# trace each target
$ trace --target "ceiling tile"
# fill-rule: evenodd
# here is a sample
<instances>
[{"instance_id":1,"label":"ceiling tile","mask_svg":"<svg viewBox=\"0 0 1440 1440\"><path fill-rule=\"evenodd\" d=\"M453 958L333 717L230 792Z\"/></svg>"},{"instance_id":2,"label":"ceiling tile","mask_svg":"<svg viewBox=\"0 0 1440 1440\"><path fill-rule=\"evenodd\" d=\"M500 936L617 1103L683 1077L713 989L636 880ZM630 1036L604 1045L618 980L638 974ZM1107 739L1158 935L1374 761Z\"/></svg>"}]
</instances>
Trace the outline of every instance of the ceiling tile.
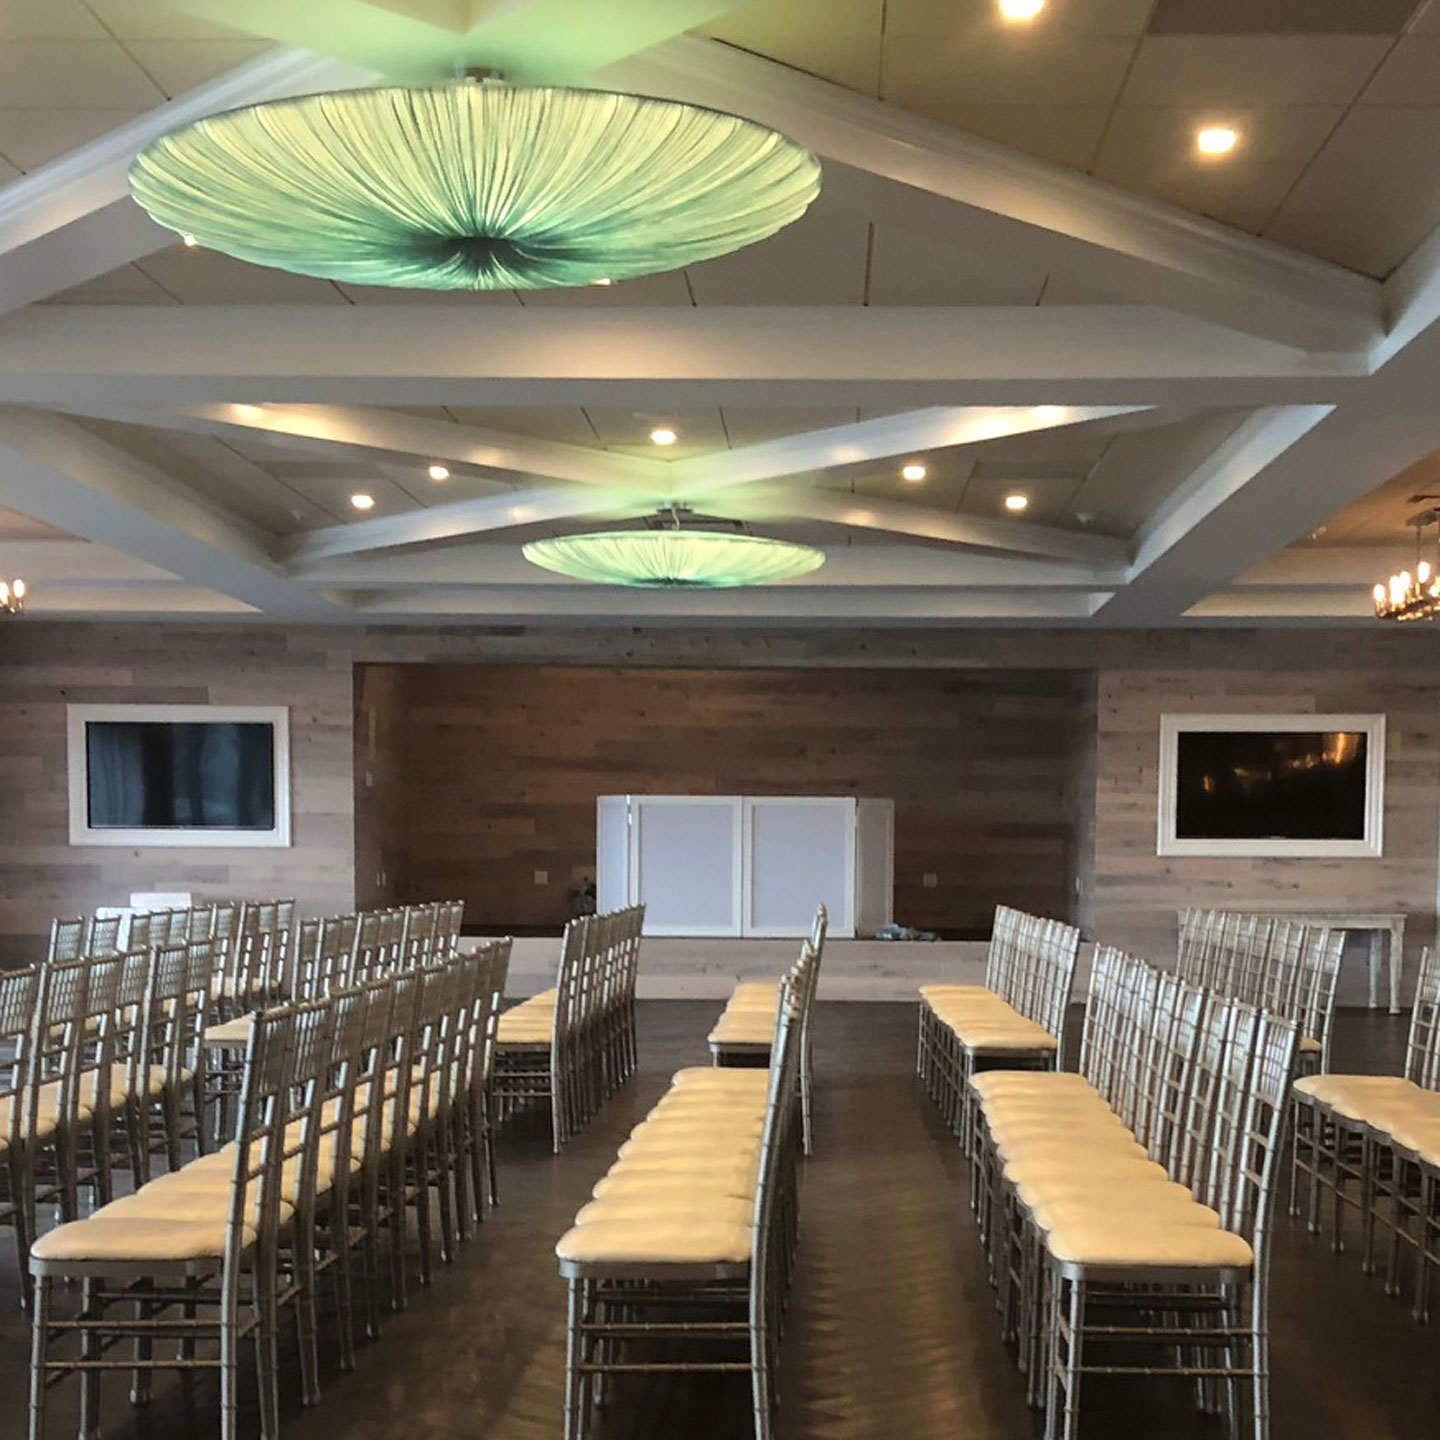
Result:
<instances>
[{"instance_id":1,"label":"ceiling tile","mask_svg":"<svg viewBox=\"0 0 1440 1440\"><path fill-rule=\"evenodd\" d=\"M1425 108L1365 106L1351 110L1296 186L1264 233L1281 243L1293 245L1368 274L1385 276L1440 222L1440 146L1436 145L1437 125L1435 113Z\"/></svg>"},{"instance_id":2,"label":"ceiling tile","mask_svg":"<svg viewBox=\"0 0 1440 1440\"><path fill-rule=\"evenodd\" d=\"M183 304L253 304L310 303L341 305L348 303L330 282L247 263L201 247L192 248L177 244L137 262L142 271Z\"/></svg>"},{"instance_id":3,"label":"ceiling tile","mask_svg":"<svg viewBox=\"0 0 1440 1440\"><path fill-rule=\"evenodd\" d=\"M1149 36L1141 42L1121 98L1121 104L1192 108L1197 119L1222 117L1226 107L1345 105L1354 99L1385 55L1391 41L1382 36L1163 36Z\"/></svg>"},{"instance_id":4,"label":"ceiling tile","mask_svg":"<svg viewBox=\"0 0 1440 1440\"><path fill-rule=\"evenodd\" d=\"M183 94L275 48L270 41L240 38L199 40L136 40L127 42L127 49L170 97Z\"/></svg>"},{"instance_id":5,"label":"ceiling tile","mask_svg":"<svg viewBox=\"0 0 1440 1440\"><path fill-rule=\"evenodd\" d=\"M705 32L711 36L862 93L876 95L879 81L882 26L886 11L886 0L793 0L782 5L773 0L752 0L731 10Z\"/></svg>"},{"instance_id":6,"label":"ceiling tile","mask_svg":"<svg viewBox=\"0 0 1440 1440\"><path fill-rule=\"evenodd\" d=\"M642 412L602 407L587 407L586 415L605 446L618 452L638 454L652 459L675 460L694 455L726 450L728 444L719 409L681 410ZM677 432L677 443L667 447L657 446L647 438L650 430L661 426L672 428Z\"/></svg>"},{"instance_id":7,"label":"ceiling tile","mask_svg":"<svg viewBox=\"0 0 1440 1440\"><path fill-rule=\"evenodd\" d=\"M59 157L97 138L143 112L136 109L60 109L36 108L16 109L0 107L0 154L20 169L28 171Z\"/></svg>"},{"instance_id":8,"label":"ceiling tile","mask_svg":"<svg viewBox=\"0 0 1440 1440\"><path fill-rule=\"evenodd\" d=\"M1224 34L1399 34L1422 0L1157 0L1149 27L1151 33Z\"/></svg>"},{"instance_id":9,"label":"ceiling tile","mask_svg":"<svg viewBox=\"0 0 1440 1440\"><path fill-rule=\"evenodd\" d=\"M236 30L186 12L181 6L149 0L84 0L85 6L99 18L110 32L123 40L142 39L233 39L238 34ZM52 3L52 0L39 0L39 3Z\"/></svg>"},{"instance_id":10,"label":"ceiling tile","mask_svg":"<svg viewBox=\"0 0 1440 1440\"><path fill-rule=\"evenodd\" d=\"M0 41L39 39L106 39L107 32L87 6L79 0L0 0Z\"/></svg>"},{"instance_id":11,"label":"ceiling tile","mask_svg":"<svg viewBox=\"0 0 1440 1440\"><path fill-rule=\"evenodd\" d=\"M823 193L806 216L768 239L733 254L690 266L687 274L696 300L699 305L822 304L859 304L863 301L868 231L867 221L840 205L830 206Z\"/></svg>"},{"instance_id":12,"label":"ceiling tile","mask_svg":"<svg viewBox=\"0 0 1440 1440\"><path fill-rule=\"evenodd\" d=\"M999 17L994 0L886 0L886 36L909 34L970 38L990 32L1021 37L1028 35L1075 35L1137 37L1143 34L1155 0L1055 0L1031 25L1009 25Z\"/></svg>"},{"instance_id":13,"label":"ceiling tile","mask_svg":"<svg viewBox=\"0 0 1440 1440\"><path fill-rule=\"evenodd\" d=\"M1079 169L1088 169L1104 132L1111 110L1101 106L996 105L942 104L911 106L919 113L979 137L1005 145L1029 155Z\"/></svg>"},{"instance_id":14,"label":"ceiling tile","mask_svg":"<svg viewBox=\"0 0 1440 1440\"><path fill-rule=\"evenodd\" d=\"M727 406L723 408L724 425L732 447L739 448L854 423L856 419L855 408L847 406L772 409L759 407Z\"/></svg>"},{"instance_id":15,"label":"ceiling tile","mask_svg":"<svg viewBox=\"0 0 1440 1440\"><path fill-rule=\"evenodd\" d=\"M1440 106L1440 36L1433 38L1409 37L1401 40L1390 53L1360 97L1360 104L1409 105Z\"/></svg>"},{"instance_id":16,"label":"ceiling tile","mask_svg":"<svg viewBox=\"0 0 1440 1440\"><path fill-rule=\"evenodd\" d=\"M930 107L952 107L960 97L967 106L1013 105L1042 100L1047 106L1108 106L1121 86L1135 46L1126 38L985 31L970 35L887 34L884 56L883 99L927 113Z\"/></svg>"},{"instance_id":17,"label":"ceiling tile","mask_svg":"<svg viewBox=\"0 0 1440 1440\"><path fill-rule=\"evenodd\" d=\"M0 46L0 97L6 108L152 108L167 96L115 42L108 40L15 40Z\"/></svg>"},{"instance_id":18,"label":"ceiling tile","mask_svg":"<svg viewBox=\"0 0 1440 1440\"><path fill-rule=\"evenodd\" d=\"M446 409L457 423L478 428L527 438L587 447L597 447L601 444L582 409L575 406L537 407L472 407L450 406Z\"/></svg>"},{"instance_id":19,"label":"ceiling tile","mask_svg":"<svg viewBox=\"0 0 1440 1440\"><path fill-rule=\"evenodd\" d=\"M677 270L633 278L607 286L595 285L532 290L517 293L517 298L523 306L541 308L552 305L599 308L660 305L671 306L688 306L693 303L685 272Z\"/></svg>"},{"instance_id":20,"label":"ceiling tile","mask_svg":"<svg viewBox=\"0 0 1440 1440\"><path fill-rule=\"evenodd\" d=\"M874 228L870 267L869 304L877 305L1028 305L1036 303L1045 285L1045 267L1009 260L1002 255L956 248L897 227L877 223Z\"/></svg>"},{"instance_id":21,"label":"ceiling tile","mask_svg":"<svg viewBox=\"0 0 1440 1440\"><path fill-rule=\"evenodd\" d=\"M178 302L136 265L131 264L74 286L49 297L42 303L51 304L119 305L148 304L172 305Z\"/></svg>"},{"instance_id":22,"label":"ceiling tile","mask_svg":"<svg viewBox=\"0 0 1440 1440\"><path fill-rule=\"evenodd\" d=\"M1062 519L1077 483L1072 477L1025 477L1019 478L989 477L977 472L966 486L961 507L964 513L998 519L1015 519L1026 523L1054 524ZM1024 512L1012 517L1003 504L1005 496L1012 493L1024 494L1030 503Z\"/></svg>"},{"instance_id":23,"label":"ceiling tile","mask_svg":"<svg viewBox=\"0 0 1440 1440\"><path fill-rule=\"evenodd\" d=\"M499 305L514 308L520 303L514 291L429 290L332 282L342 295L353 304L364 306L406 304L450 305L469 304Z\"/></svg>"}]
</instances>

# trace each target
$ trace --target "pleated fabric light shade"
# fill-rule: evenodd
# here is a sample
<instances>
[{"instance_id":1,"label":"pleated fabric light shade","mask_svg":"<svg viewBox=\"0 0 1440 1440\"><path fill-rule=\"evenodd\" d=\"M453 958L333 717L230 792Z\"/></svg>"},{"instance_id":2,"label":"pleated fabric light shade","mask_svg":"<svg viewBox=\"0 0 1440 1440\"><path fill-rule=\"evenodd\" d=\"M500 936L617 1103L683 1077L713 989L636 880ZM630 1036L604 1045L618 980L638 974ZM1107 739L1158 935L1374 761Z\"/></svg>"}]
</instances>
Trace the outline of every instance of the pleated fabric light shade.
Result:
<instances>
[{"instance_id":1,"label":"pleated fabric light shade","mask_svg":"<svg viewBox=\"0 0 1440 1440\"><path fill-rule=\"evenodd\" d=\"M260 104L196 121L154 141L132 162L132 194L153 219L205 246L247 261L340 282L442 290L530 289L613 281L675 269L753 244L800 217L819 191L820 167L812 153L772 130L735 116L681 103L603 91L466 82L344 91Z\"/></svg>"},{"instance_id":2,"label":"pleated fabric light shade","mask_svg":"<svg viewBox=\"0 0 1440 1440\"><path fill-rule=\"evenodd\" d=\"M643 588L729 588L769 584L810 573L825 563L824 552L813 547L738 533L675 529L641 531L601 532L533 541L522 548L529 562L569 577L602 583Z\"/></svg>"}]
</instances>

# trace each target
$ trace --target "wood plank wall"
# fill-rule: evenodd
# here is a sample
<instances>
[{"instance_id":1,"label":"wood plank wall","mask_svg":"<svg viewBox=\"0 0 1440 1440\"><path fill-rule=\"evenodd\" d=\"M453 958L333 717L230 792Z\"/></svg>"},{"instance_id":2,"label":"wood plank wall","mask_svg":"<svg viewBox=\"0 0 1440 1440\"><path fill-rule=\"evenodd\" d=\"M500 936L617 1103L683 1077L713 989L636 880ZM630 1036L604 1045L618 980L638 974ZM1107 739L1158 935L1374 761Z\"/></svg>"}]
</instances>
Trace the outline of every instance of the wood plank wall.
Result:
<instances>
[{"instance_id":1,"label":"wood plank wall","mask_svg":"<svg viewBox=\"0 0 1440 1440\"><path fill-rule=\"evenodd\" d=\"M114 626L66 625L34 626L24 621L5 625L0 647L0 964L22 963L43 954L43 940L55 915L87 913L99 905L124 903L133 890L188 889L205 898L294 895L308 914L350 909L354 893L354 835L351 641L340 632L160 624ZM293 842L291 849L169 848L139 850L69 846L65 706L69 703L286 704L291 707Z\"/></svg>"},{"instance_id":2,"label":"wood plank wall","mask_svg":"<svg viewBox=\"0 0 1440 1440\"><path fill-rule=\"evenodd\" d=\"M1327 908L1410 912L1407 940L1411 965L1433 935L1440 822L1440 678L1432 664L1405 669L1362 667L1316 673L1236 671L1109 671L1099 677L1098 755L1094 882L1094 932L1104 940L1162 960L1174 955L1176 909L1191 904L1240 908L1299 908L1308 903ZM1377 859L1236 859L1156 856L1159 725L1166 713L1384 713L1387 717L1384 856Z\"/></svg>"},{"instance_id":3,"label":"wood plank wall","mask_svg":"<svg viewBox=\"0 0 1440 1440\"><path fill-rule=\"evenodd\" d=\"M604 793L778 793L883 796L896 800L896 916L904 923L954 934L984 934L1000 898L1047 913L1070 914L1075 889L1073 769L1079 678L1067 672L666 669L446 666L403 667L398 759L382 773L402 790L406 849L399 897L463 894L469 921L506 928L560 925L567 916L569 893L594 874L595 796ZM384 692L364 668L361 695Z\"/></svg>"}]
</instances>

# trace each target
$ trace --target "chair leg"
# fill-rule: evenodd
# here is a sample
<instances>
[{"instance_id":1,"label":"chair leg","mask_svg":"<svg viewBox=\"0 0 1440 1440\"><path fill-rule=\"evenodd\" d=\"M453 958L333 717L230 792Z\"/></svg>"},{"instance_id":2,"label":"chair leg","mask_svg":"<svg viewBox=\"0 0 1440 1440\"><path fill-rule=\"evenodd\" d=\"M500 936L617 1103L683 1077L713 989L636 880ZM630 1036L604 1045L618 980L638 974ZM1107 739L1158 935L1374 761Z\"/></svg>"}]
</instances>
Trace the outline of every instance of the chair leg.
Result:
<instances>
[{"instance_id":1,"label":"chair leg","mask_svg":"<svg viewBox=\"0 0 1440 1440\"><path fill-rule=\"evenodd\" d=\"M579 1368L582 1361L582 1340L581 1329L583 1321L582 1282L573 1278L569 1283L568 1300L566 1358L564 1440L583 1440L586 1418L584 1412L585 1401L583 1377Z\"/></svg>"},{"instance_id":2,"label":"chair leg","mask_svg":"<svg viewBox=\"0 0 1440 1440\"><path fill-rule=\"evenodd\" d=\"M80 1358L83 1367L81 1371L81 1417L77 1440L100 1440L100 1372L88 1366L99 1360L101 1353L98 1326L101 1314L98 1282L92 1279L82 1281L82 1321Z\"/></svg>"},{"instance_id":3,"label":"chair leg","mask_svg":"<svg viewBox=\"0 0 1440 1440\"><path fill-rule=\"evenodd\" d=\"M131 1405L140 1406L149 1404L151 1399L151 1372L147 1365L153 1357L153 1337L142 1330L136 1337L133 1344L133 1352L136 1364L132 1374L130 1397ZM138 1288L135 1301L136 1316L142 1323L150 1320L155 1312L155 1306L147 1294L151 1288L148 1282L142 1282Z\"/></svg>"},{"instance_id":4,"label":"chair leg","mask_svg":"<svg viewBox=\"0 0 1440 1440\"><path fill-rule=\"evenodd\" d=\"M31 1349L28 1440L43 1440L45 1403L47 1393L45 1364L47 1359L48 1331L52 1281L47 1277L41 1277L34 1285Z\"/></svg>"},{"instance_id":5,"label":"chair leg","mask_svg":"<svg viewBox=\"0 0 1440 1440\"><path fill-rule=\"evenodd\" d=\"M303 1403L308 1407L317 1404L320 1398L319 1367L317 1278L315 1264L315 1237L312 1224L297 1228L294 1246L294 1261L298 1291L296 1299L297 1322Z\"/></svg>"}]
</instances>

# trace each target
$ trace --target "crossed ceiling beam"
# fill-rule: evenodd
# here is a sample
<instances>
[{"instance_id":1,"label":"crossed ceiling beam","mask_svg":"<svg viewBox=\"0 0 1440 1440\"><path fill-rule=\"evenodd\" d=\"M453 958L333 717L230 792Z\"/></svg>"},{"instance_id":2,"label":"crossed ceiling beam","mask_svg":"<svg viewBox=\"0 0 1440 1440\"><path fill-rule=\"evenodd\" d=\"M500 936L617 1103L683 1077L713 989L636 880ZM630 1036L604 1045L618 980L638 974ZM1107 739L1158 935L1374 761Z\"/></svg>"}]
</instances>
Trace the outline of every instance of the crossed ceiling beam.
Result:
<instances>
[{"instance_id":1,"label":"crossed ceiling beam","mask_svg":"<svg viewBox=\"0 0 1440 1440\"><path fill-rule=\"evenodd\" d=\"M491 496L327 527L299 539L291 554L297 566L334 557L447 541L511 528L589 516L640 516L672 503L712 499L734 489L845 465L1060 428L1133 413L1140 407L947 407L834 427L717 454L666 462L538 440L524 440L473 427L389 412L343 407L243 404L181 407L178 412L145 414L146 423L164 426L170 418L223 431L239 431L366 453L378 452L476 467L488 474L518 474L535 483L519 493ZM1099 537L1015 521L991 522L933 512L920 505L853 505L814 489L792 488L776 496L772 513L790 518L815 519L917 536L973 548L1087 563L1123 564L1124 546Z\"/></svg>"},{"instance_id":2,"label":"crossed ceiling beam","mask_svg":"<svg viewBox=\"0 0 1440 1440\"><path fill-rule=\"evenodd\" d=\"M0 406L0 504L75 536L104 544L158 568L195 588L214 592L281 620L334 621L345 617L343 607L288 576L261 534L202 502L174 478L130 456L64 418L35 411Z\"/></svg>"}]
</instances>

